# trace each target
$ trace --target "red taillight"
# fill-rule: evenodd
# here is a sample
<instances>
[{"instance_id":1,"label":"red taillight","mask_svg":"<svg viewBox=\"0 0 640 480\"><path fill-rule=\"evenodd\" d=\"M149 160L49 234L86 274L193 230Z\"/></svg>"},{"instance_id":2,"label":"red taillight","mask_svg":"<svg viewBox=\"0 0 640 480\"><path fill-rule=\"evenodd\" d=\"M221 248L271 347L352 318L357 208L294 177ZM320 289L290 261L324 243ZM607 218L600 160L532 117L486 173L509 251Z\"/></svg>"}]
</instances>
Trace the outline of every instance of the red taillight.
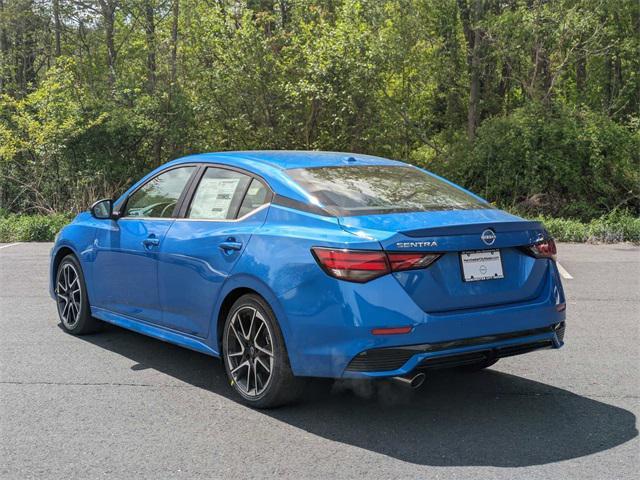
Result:
<instances>
[{"instance_id":1,"label":"red taillight","mask_svg":"<svg viewBox=\"0 0 640 480\"><path fill-rule=\"evenodd\" d=\"M440 257L441 254L415 252L407 253L401 252L403 253L388 253L387 255L392 271L399 271L412 269L425 268L427 267Z\"/></svg>"},{"instance_id":2,"label":"red taillight","mask_svg":"<svg viewBox=\"0 0 640 480\"><path fill-rule=\"evenodd\" d=\"M318 262L329 275L341 279L356 282L365 282L390 272L385 253L378 251L361 251L334 249L313 248L312 250Z\"/></svg>"},{"instance_id":3,"label":"red taillight","mask_svg":"<svg viewBox=\"0 0 640 480\"><path fill-rule=\"evenodd\" d=\"M366 282L391 272L420 268L426 268L438 258L441 254L409 253L386 253L382 251L369 251L313 247L312 252L320 265L328 274L336 278L356 282Z\"/></svg>"},{"instance_id":4,"label":"red taillight","mask_svg":"<svg viewBox=\"0 0 640 480\"><path fill-rule=\"evenodd\" d=\"M529 246L528 248L532 255L538 258L546 258L555 259L557 252L555 241L550 238L549 239L539 242Z\"/></svg>"}]
</instances>

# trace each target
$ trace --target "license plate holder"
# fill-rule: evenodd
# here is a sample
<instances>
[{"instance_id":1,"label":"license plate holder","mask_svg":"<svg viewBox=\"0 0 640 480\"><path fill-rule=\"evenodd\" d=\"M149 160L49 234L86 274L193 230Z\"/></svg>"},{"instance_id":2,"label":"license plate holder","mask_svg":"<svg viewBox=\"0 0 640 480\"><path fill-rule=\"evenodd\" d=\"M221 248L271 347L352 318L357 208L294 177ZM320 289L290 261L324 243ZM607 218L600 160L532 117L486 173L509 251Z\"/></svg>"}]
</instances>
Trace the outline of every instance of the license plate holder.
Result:
<instances>
[{"instance_id":1,"label":"license plate holder","mask_svg":"<svg viewBox=\"0 0 640 480\"><path fill-rule=\"evenodd\" d=\"M503 279L504 276L500 249L493 249L487 250L465 251L460 253L460 258L463 281L468 282Z\"/></svg>"}]
</instances>

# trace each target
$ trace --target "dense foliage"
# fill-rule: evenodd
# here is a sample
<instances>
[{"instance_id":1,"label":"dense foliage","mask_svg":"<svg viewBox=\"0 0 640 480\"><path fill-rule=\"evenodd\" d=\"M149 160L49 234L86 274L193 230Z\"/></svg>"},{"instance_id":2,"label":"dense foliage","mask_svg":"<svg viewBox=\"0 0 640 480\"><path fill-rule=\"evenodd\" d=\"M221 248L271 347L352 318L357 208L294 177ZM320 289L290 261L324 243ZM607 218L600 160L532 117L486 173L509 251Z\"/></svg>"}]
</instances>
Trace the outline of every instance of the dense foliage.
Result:
<instances>
[{"instance_id":1,"label":"dense foliage","mask_svg":"<svg viewBox=\"0 0 640 480\"><path fill-rule=\"evenodd\" d=\"M3 216L0 210L0 242L12 242L53 241L58 232L71 220L70 216L62 214L38 215L16 215L14 214Z\"/></svg>"},{"instance_id":2,"label":"dense foliage","mask_svg":"<svg viewBox=\"0 0 640 480\"><path fill-rule=\"evenodd\" d=\"M589 219L614 211L639 212L640 4L635 0L107 0L0 0L0 206L9 212L50 213L83 209L95 198L115 195L146 171L170 159L192 152L238 149L321 149L371 153L417 163L457 181L500 205L531 213Z\"/></svg>"},{"instance_id":3,"label":"dense foliage","mask_svg":"<svg viewBox=\"0 0 640 480\"><path fill-rule=\"evenodd\" d=\"M586 222L582 222L578 220L540 216L535 218L544 223L545 227L556 240L562 242L588 242L605 243L628 242L640 244L640 218L624 213L617 212ZM6 214L0 210L0 242L53 241L56 235L65 225L71 221L71 216L63 214L40 214L26 215Z\"/></svg>"}]
</instances>

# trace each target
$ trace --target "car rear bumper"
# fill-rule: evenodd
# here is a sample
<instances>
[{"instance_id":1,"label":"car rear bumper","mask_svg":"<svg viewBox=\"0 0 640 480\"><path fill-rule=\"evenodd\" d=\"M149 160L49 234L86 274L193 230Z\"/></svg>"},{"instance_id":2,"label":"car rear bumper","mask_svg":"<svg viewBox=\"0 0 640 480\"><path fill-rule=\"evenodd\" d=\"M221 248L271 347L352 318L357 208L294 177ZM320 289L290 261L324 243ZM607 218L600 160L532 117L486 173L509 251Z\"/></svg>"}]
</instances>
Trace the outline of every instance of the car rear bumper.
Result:
<instances>
[{"instance_id":1,"label":"car rear bumper","mask_svg":"<svg viewBox=\"0 0 640 480\"><path fill-rule=\"evenodd\" d=\"M456 367L510 356L518 355L541 349L559 348L564 344L565 321L557 324L537 329L435 343L367 350L358 354L347 366L343 376L349 378L372 378L404 375L416 370Z\"/></svg>"},{"instance_id":2,"label":"car rear bumper","mask_svg":"<svg viewBox=\"0 0 640 480\"><path fill-rule=\"evenodd\" d=\"M364 284L355 284L333 280L334 285L327 283L325 289L316 284L312 286L319 303L315 314L309 315L307 295L302 295L299 302L296 294L282 301L288 325L286 338L291 366L294 374L299 376L364 378L397 376L409 373L418 368L454 366L455 355L476 354L476 358L513 355L541 348L559 348L563 345L562 334L555 329L564 322L566 315L564 310L565 298L555 264L550 262L546 277L536 298L521 302L480 308L433 313L423 312L392 276L385 276ZM372 329L411 326L411 333L394 335L374 335ZM363 361L363 357L372 355L386 358L376 367L375 362ZM470 355L459 360L471 361Z\"/></svg>"}]
</instances>

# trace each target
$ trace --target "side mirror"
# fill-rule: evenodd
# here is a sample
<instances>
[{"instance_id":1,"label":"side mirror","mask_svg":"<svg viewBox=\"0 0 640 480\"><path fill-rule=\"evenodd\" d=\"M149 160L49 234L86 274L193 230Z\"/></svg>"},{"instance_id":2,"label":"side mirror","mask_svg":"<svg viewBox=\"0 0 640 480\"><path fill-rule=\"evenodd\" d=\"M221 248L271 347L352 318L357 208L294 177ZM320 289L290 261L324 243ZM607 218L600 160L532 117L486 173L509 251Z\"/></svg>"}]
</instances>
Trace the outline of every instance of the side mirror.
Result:
<instances>
[{"instance_id":1,"label":"side mirror","mask_svg":"<svg viewBox=\"0 0 640 480\"><path fill-rule=\"evenodd\" d=\"M113 219L113 199L103 199L97 201L90 207L90 211L93 217L97 219Z\"/></svg>"}]
</instances>

